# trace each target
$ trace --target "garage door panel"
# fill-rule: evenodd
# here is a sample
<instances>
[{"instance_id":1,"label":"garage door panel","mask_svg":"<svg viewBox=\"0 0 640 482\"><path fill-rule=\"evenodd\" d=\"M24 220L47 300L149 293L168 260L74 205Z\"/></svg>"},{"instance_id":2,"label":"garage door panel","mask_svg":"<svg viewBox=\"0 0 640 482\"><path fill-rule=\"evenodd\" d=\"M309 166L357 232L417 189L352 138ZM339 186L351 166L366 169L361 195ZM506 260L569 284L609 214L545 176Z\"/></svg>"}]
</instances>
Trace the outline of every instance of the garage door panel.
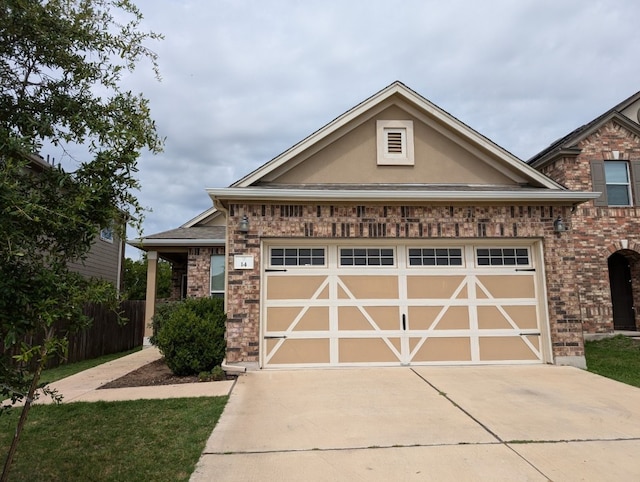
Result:
<instances>
[{"instance_id":1,"label":"garage door panel","mask_svg":"<svg viewBox=\"0 0 640 482\"><path fill-rule=\"evenodd\" d=\"M338 330L378 330L387 331L400 329L400 321L399 308L396 306L363 306L359 307L349 306L340 306L338 309Z\"/></svg>"},{"instance_id":2,"label":"garage door panel","mask_svg":"<svg viewBox=\"0 0 640 482\"><path fill-rule=\"evenodd\" d=\"M504 315L500 311L496 306L478 306L477 310L478 328L481 329L513 329L514 327Z\"/></svg>"},{"instance_id":3,"label":"garage door panel","mask_svg":"<svg viewBox=\"0 0 640 482\"><path fill-rule=\"evenodd\" d=\"M386 338L386 340L381 338L343 338L339 340L339 363L395 363L400 361L401 342L399 338Z\"/></svg>"},{"instance_id":4,"label":"garage door panel","mask_svg":"<svg viewBox=\"0 0 640 482\"><path fill-rule=\"evenodd\" d=\"M539 358L538 354L526 343L523 337L510 336L506 337L481 337L479 341L480 359L487 361L504 361L529 360L533 361Z\"/></svg>"},{"instance_id":5,"label":"garage door panel","mask_svg":"<svg viewBox=\"0 0 640 482\"><path fill-rule=\"evenodd\" d=\"M505 311L520 329L538 329L538 318L537 309L535 305L514 306L502 305L502 307Z\"/></svg>"},{"instance_id":6,"label":"garage door panel","mask_svg":"<svg viewBox=\"0 0 640 482\"><path fill-rule=\"evenodd\" d=\"M339 279L343 289L339 291L342 299L379 299L398 298L398 281L397 276L380 276L376 275L362 276L341 275Z\"/></svg>"},{"instance_id":7,"label":"garage door panel","mask_svg":"<svg viewBox=\"0 0 640 482\"><path fill-rule=\"evenodd\" d=\"M328 364L330 360L329 339L284 339L267 340L267 356L269 359L269 364L275 365L282 364Z\"/></svg>"},{"instance_id":8,"label":"garage door panel","mask_svg":"<svg viewBox=\"0 0 640 482\"><path fill-rule=\"evenodd\" d=\"M407 278L407 299L449 299L454 298L454 295L461 286L465 280L465 276L456 276L452 275L444 276L423 276L409 275ZM456 297L461 298L467 298L466 286L462 286L461 291Z\"/></svg>"},{"instance_id":9,"label":"garage door panel","mask_svg":"<svg viewBox=\"0 0 640 482\"><path fill-rule=\"evenodd\" d=\"M436 362L447 361L451 362L456 361L472 361L470 341L468 338L433 337L424 340L424 342L411 358L411 362ZM418 345L423 341L420 338L410 338L410 350L413 353Z\"/></svg>"},{"instance_id":10,"label":"garage door panel","mask_svg":"<svg viewBox=\"0 0 640 482\"><path fill-rule=\"evenodd\" d=\"M518 275L511 274L507 275L477 275L479 287L477 298L481 299L494 298L527 298L531 299L535 298L535 287L534 276L530 275Z\"/></svg>"},{"instance_id":11,"label":"garage door panel","mask_svg":"<svg viewBox=\"0 0 640 482\"><path fill-rule=\"evenodd\" d=\"M267 299L272 300L305 299L315 298L316 299L328 299L329 295L328 289L325 286L317 295L316 293L326 281L326 276L269 276L267 286Z\"/></svg>"},{"instance_id":12,"label":"garage door panel","mask_svg":"<svg viewBox=\"0 0 640 482\"><path fill-rule=\"evenodd\" d=\"M329 311L328 307L311 307L307 308L297 307L269 307L267 310L267 318L268 322L267 329L270 331L282 332L290 329L294 331L325 331L329 330Z\"/></svg>"}]
</instances>

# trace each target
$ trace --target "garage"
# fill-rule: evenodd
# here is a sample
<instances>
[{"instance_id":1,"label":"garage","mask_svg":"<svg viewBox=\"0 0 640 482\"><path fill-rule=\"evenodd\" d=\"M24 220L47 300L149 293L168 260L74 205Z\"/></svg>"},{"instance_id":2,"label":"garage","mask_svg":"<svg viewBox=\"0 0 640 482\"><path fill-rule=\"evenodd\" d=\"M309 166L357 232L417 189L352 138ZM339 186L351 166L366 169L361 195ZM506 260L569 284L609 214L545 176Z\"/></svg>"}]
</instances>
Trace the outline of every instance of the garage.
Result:
<instances>
[{"instance_id":1,"label":"garage","mask_svg":"<svg viewBox=\"0 0 640 482\"><path fill-rule=\"evenodd\" d=\"M550 352L545 297L541 243L528 240L495 241L489 244L486 240L457 242L409 241L404 244L357 240L332 243L294 244L273 240L263 242L263 295L261 315L261 366L265 368L354 366L393 366L457 364L540 363L547 361Z\"/></svg>"}]
</instances>

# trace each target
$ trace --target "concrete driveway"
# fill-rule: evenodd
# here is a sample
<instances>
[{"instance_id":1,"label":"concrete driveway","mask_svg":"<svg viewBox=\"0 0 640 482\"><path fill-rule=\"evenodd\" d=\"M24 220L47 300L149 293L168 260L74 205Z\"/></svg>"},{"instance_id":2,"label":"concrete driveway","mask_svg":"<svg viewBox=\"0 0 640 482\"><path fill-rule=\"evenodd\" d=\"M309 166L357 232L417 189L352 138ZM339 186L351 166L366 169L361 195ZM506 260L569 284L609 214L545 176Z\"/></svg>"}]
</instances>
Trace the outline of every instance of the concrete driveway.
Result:
<instances>
[{"instance_id":1,"label":"concrete driveway","mask_svg":"<svg viewBox=\"0 0 640 482\"><path fill-rule=\"evenodd\" d=\"M304 481L412 481L481 481L555 481L640 480L640 390L575 368L540 366L434 367L279 371L252 372L240 378L193 474L191 481L247 481L251 480Z\"/></svg>"}]
</instances>

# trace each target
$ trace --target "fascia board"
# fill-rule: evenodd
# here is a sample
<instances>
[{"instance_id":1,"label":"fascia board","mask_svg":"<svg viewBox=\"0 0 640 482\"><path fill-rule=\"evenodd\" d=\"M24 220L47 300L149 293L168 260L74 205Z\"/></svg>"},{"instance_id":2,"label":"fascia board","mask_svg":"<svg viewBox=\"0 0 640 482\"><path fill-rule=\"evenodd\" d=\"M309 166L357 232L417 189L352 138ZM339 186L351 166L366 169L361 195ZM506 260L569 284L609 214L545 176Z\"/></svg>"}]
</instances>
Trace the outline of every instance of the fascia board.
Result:
<instances>
[{"instance_id":1,"label":"fascia board","mask_svg":"<svg viewBox=\"0 0 640 482\"><path fill-rule=\"evenodd\" d=\"M198 246L221 245L225 245L226 241L225 239L159 239L137 238L128 241L127 243L133 246L141 249L153 247L161 247L174 246L178 247L183 246Z\"/></svg>"},{"instance_id":2,"label":"fascia board","mask_svg":"<svg viewBox=\"0 0 640 482\"><path fill-rule=\"evenodd\" d=\"M205 211L180 226L180 228L188 228L192 227L208 217L214 214L217 210L216 206L212 206Z\"/></svg>"},{"instance_id":3,"label":"fascia board","mask_svg":"<svg viewBox=\"0 0 640 482\"><path fill-rule=\"evenodd\" d=\"M395 190L346 190L292 189L283 190L252 188L213 188L206 191L213 200L243 201L276 200L306 200L329 201L393 201L414 202L418 201L441 202L473 201L486 202L524 201L541 202L574 202L578 203L598 198L601 193L591 192L560 190L544 190L539 192L523 191L451 191Z\"/></svg>"}]
</instances>

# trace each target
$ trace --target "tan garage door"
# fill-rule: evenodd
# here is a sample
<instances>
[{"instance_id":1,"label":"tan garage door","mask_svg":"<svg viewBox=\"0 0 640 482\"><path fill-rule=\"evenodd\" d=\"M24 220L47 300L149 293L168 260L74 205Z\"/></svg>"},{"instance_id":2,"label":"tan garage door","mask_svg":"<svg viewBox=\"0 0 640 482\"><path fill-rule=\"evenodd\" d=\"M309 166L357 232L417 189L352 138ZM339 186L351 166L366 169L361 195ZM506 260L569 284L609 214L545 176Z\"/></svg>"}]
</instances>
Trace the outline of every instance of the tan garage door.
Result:
<instances>
[{"instance_id":1,"label":"tan garage door","mask_svg":"<svg viewBox=\"0 0 640 482\"><path fill-rule=\"evenodd\" d=\"M261 359L263 367L460 364L513 363L534 363L543 361L543 316L538 293L541 289L540 271L534 263L533 246L431 245L358 246L351 245L285 246L274 244L264 247L265 260L262 314L262 336Z\"/></svg>"}]
</instances>

